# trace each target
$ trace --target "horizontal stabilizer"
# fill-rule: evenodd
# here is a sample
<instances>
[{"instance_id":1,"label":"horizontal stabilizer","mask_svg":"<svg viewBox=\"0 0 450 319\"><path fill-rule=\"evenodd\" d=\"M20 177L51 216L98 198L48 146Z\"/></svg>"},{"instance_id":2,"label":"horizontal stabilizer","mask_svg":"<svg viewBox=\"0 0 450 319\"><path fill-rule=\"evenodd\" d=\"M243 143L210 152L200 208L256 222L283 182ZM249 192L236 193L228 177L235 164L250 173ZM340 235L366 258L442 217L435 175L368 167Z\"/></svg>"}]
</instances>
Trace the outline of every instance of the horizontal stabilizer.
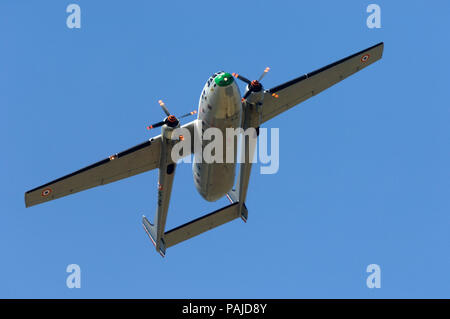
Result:
<instances>
[{"instance_id":1,"label":"horizontal stabilizer","mask_svg":"<svg viewBox=\"0 0 450 319\"><path fill-rule=\"evenodd\" d=\"M239 203L236 202L223 208L201 217L191 221L185 224L175 228L169 231L164 234L165 242L167 248L175 245L186 240L196 236L207 231L216 227L222 225L235 219L242 216L241 215Z\"/></svg>"}]
</instances>

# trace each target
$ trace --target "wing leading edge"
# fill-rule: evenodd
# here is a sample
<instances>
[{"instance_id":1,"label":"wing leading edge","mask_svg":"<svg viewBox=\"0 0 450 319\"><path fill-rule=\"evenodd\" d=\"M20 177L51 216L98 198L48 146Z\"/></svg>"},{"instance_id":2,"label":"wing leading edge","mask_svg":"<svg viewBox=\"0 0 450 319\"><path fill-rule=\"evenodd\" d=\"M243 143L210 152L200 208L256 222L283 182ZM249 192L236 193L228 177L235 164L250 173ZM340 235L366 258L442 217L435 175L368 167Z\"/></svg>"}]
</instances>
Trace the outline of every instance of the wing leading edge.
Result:
<instances>
[{"instance_id":1,"label":"wing leading edge","mask_svg":"<svg viewBox=\"0 0 450 319\"><path fill-rule=\"evenodd\" d=\"M279 114L319 93L380 59L383 53L384 43L382 42L345 58L321 68L280 85L265 91L262 110L262 124Z\"/></svg>"},{"instance_id":2,"label":"wing leading edge","mask_svg":"<svg viewBox=\"0 0 450 319\"><path fill-rule=\"evenodd\" d=\"M112 155L107 158L79 170L33 189L25 193L25 205L28 207L69 195L98 186L103 185L142 173L159 167L161 147L161 134L143 143L137 145L127 150ZM195 120L183 126L192 132Z\"/></svg>"}]
</instances>

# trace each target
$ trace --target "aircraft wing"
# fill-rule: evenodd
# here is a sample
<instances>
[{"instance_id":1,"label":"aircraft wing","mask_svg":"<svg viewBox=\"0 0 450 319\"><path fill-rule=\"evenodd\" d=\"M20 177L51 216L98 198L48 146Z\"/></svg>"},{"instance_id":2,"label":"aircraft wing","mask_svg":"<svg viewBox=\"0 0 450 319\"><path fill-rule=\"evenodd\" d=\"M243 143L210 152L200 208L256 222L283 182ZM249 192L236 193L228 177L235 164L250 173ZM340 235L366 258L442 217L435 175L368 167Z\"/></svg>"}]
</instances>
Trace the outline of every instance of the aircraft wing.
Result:
<instances>
[{"instance_id":1,"label":"aircraft wing","mask_svg":"<svg viewBox=\"0 0 450 319\"><path fill-rule=\"evenodd\" d=\"M262 124L279 114L319 93L380 59L382 56L384 45L382 42L371 47L314 71L301 76L297 78L266 91L265 90L262 111Z\"/></svg>"},{"instance_id":2,"label":"aircraft wing","mask_svg":"<svg viewBox=\"0 0 450 319\"><path fill-rule=\"evenodd\" d=\"M159 167L161 147L161 134L145 142L124 151L112 155L100 161L67 175L33 189L25 193L25 205L28 207L72 194L91 188L98 186L103 185L142 173ZM192 134L195 120L181 127L188 129Z\"/></svg>"}]
</instances>

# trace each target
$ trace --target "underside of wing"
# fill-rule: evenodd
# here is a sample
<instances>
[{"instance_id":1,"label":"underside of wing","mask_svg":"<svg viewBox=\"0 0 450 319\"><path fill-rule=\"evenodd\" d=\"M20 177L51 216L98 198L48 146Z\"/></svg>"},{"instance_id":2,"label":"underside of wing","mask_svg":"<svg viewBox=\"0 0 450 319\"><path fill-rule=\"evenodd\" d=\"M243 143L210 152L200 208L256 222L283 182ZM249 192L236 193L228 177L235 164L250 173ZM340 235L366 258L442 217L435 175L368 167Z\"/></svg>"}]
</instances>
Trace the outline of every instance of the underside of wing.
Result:
<instances>
[{"instance_id":1,"label":"underside of wing","mask_svg":"<svg viewBox=\"0 0 450 319\"><path fill-rule=\"evenodd\" d=\"M82 191L97 186L103 185L145 172L159 167L161 147L161 136L159 135L147 141L122 152L114 154L98 162L48 183L30 190L25 193L25 205L28 207ZM182 127L193 130L193 122L190 122Z\"/></svg>"},{"instance_id":2,"label":"underside of wing","mask_svg":"<svg viewBox=\"0 0 450 319\"><path fill-rule=\"evenodd\" d=\"M384 44L382 42L378 44L338 61L285 83L266 91L264 95L262 114L262 124L279 114L319 93L380 59L382 56Z\"/></svg>"},{"instance_id":3,"label":"underside of wing","mask_svg":"<svg viewBox=\"0 0 450 319\"><path fill-rule=\"evenodd\" d=\"M106 184L128 177L156 168L159 164L161 136L159 136L122 152L118 153L84 168L33 189L25 193L25 203L27 207L79 192L93 187Z\"/></svg>"}]
</instances>

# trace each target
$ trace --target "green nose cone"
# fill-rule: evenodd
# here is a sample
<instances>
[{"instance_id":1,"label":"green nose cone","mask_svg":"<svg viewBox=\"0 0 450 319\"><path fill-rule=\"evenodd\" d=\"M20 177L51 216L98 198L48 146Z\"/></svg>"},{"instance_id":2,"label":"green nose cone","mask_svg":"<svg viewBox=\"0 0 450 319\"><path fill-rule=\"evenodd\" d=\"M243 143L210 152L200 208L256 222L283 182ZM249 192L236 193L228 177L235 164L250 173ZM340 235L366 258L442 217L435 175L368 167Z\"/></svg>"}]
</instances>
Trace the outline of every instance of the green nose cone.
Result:
<instances>
[{"instance_id":1,"label":"green nose cone","mask_svg":"<svg viewBox=\"0 0 450 319\"><path fill-rule=\"evenodd\" d=\"M229 73L224 73L218 76L214 79L216 84L222 87L228 86L228 85L232 84L234 80L232 75Z\"/></svg>"}]
</instances>

